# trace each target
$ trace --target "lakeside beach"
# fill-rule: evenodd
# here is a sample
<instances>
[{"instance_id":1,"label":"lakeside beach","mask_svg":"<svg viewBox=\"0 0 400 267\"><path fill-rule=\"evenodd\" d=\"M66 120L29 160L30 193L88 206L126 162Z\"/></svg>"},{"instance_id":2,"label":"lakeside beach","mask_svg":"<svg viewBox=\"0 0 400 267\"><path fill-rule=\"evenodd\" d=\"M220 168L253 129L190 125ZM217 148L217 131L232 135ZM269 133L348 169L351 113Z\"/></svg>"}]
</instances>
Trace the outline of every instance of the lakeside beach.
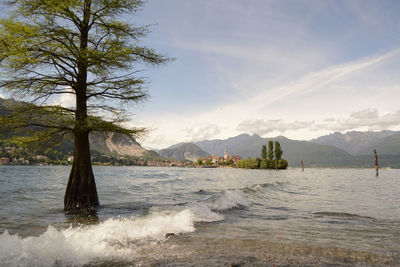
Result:
<instances>
[{"instance_id":1,"label":"lakeside beach","mask_svg":"<svg viewBox=\"0 0 400 267\"><path fill-rule=\"evenodd\" d=\"M308 169L304 172L296 168L284 171L266 170L158 168L142 167L94 167L101 204L96 216L85 218L64 214L61 202L69 168L61 166L1 166L0 171L1 194L0 259L4 266L78 266L135 265L142 266L211 265L222 266L315 265L395 265L400 263L400 232L399 187L396 181L400 174L400 169L382 170L378 179L370 169Z\"/></svg>"}]
</instances>

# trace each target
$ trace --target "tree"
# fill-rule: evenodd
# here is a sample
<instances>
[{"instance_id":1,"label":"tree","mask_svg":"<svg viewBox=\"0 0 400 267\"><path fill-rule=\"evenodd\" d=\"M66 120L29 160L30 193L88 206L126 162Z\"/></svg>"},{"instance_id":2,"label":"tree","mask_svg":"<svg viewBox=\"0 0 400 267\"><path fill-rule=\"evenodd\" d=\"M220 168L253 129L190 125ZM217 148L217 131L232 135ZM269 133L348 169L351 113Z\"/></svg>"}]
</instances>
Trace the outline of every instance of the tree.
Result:
<instances>
[{"instance_id":1,"label":"tree","mask_svg":"<svg viewBox=\"0 0 400 267\"><path fill-rule=\"evenodd\" d=\"M257 166L257 168L260 168L260 163L261 165L262 159L260 158L256 158Z\"/></svg>"},{"instance_id":2,"label":"tree","mask_svg":"<svg viewBox=\"0 0 400 267\"><path fill-rule=\"evenodd\" d=\"M288 162L284 159L279 159L281 160L277 160L277 164L276 168L279 169L286 169L288 165Z\"/></svg>"},{"instance_id":3,"label":"tree","mask_svg":"<svg viewBox=\"0 0 400 267\"><path fill-rule=\"evenodd\" d=\"M273 143L273 141L269 141L268 152L268 158L269 160L273 160L274 158Z\"/></svg>"},{"instance_id":4,"label":"tree","mask_svg":"<svg viewBox=\"0 0 400 267\"><path fill-rule=\"evenodd\" d=\"M276 160L280 161L278 160L280 160L283 153L283 150L282 152L280 144L277 140L275 143L275 156Z\"/></svg>"},{"instance_id":5,"label":"tree","mask_svg":"<svg viewBox=\"0 0 400 267\"><path fill-rule=\"evenodd\" d=\"M8 18L0 21L0 67L2 71L0 86L29 103L22 104L19 111L1 118L0 123L8 129L27 131L30 136L20 136L11 140L24 145L38 141L57 141L69 134L74 140L74 159L64 199L64 210L68 212L77 212L86 211L99 205L96 187L92 169L89 145L89 133L95 131L120 133L130 135L141 133L144 129L124 127L122 123L127 120L125 107L130 103L136 103L146 97L145 78L137 76L145 65L155 66L166 62L170 59L157 53L152 49L138 45L138 41L148 33L148 26L137 27L120 20L125 14L134 13L144 4L141 0L11 0L9 4L14 13ZM65 107L53 104L55 96L71 95L75 96L75 107Z\"/></svg>"},{"instance_id":6,"label":"tree","mask_svg":"<svg viewBox=\"0 0 400 267\"><path fill-rule=\"evenodd\" d=\"M267 169L268 167L268 160L266 159L262 159L261 163L260 164L260 169Z\"/></svg>"},{"instance_id":7,"label":"tree","mask_svg":"<svg viewBox=\"0 0 400 267\"><path fill-rule=\"evenodd\" d=\"M262 147L261 158L265 160L267 158L267 154L266 145L262 145Z\"/></svg>"},{"instance_id":8,"label":"tree","mask_svg":"<svg viewBox=\"0 0 400 267\"><path fill-rule=\"evenodd\" d=\"M259 161L256 159L249 157L247 159L243 159L238 162L237 165L238 168L255 169L259 168Z\"/></svg>"}]
</instances>

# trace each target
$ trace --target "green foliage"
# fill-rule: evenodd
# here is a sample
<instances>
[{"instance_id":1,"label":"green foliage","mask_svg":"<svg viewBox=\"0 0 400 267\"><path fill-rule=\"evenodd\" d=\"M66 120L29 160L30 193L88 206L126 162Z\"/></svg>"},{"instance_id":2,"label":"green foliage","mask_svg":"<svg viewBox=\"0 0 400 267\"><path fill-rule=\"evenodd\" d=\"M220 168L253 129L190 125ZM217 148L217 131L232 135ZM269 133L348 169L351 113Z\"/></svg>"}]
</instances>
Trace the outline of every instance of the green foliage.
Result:
<instances>
[{"instance_id":1,"label":"green foliage","mask_svg":"<svg viewBox=\"0 0 400 267\"><path fill-rule=\"evenodd\" d=\"M260 169L267 169L268 167L268 160L266 159L262 159L261 163L260 164Z\"/></svg>"},{"instance_id":2,"label":"green foliage","mask_svg":"<svg viewBox=\"0 0 400 267\"><path fill-rule=\"evenodd\" d=\"M282 152L280 144L277 140L275 143L275 156L276 160L280 161L278 160L280 160L283 153L283 150Z\"/></svg>"},{"instance_id":3,"label":"green foliage","mask_svg":"<svg viewBox=\"0 0 400 267\"><path fill-rule=\"evenodd\" d=\"M267 152L266 145L262 145L262 147L261 158L265 160L267 157Z\"/></svg>"},{"instance_id":4,"label":"green foliage","mask_svg":"<svg viewBox=\"0 0 400 267\"><path fill-rule=\"evenodd\" d=\"M261 158L256 158L257 164L257 168L260 168L261 160L262 162Z\"/></svg>"},{"instance_id":5,"label":"green foliage","mask_svg":"<svg viewBox=\"0 0 400 267\"><path fill-rule=\"evenodd\" d=\"M240 168L253 169L286 169L288 165L288 163L285 159L281 159L282 152L280 146L279 142L275 142L275 147L279 153L275 154L277 158L280 158L278 160L274 160L273 157L274 156L273 151L273 143L271 140L269 143L268 159L264 158L258 158L254 159L250 157L249 158L240 160L237 164L236 167ZM262 154L263 156L264 147L266 151L266 147L264 144L262 147Z\"/></svg>"},{"instance_id":6,"label":"green foliage","mask_svg":"<svg viewBox=\"0 0 400 267\"><path fill-rule=\"evenodd\" d=\"M203 161L199 158L197 161L197 163L199 166L203 165Z\"/></svg>"},{"instance_id":7,"label":"green foliage","mask_svg":"<svg viewBox=\"0 0 400 267\"><path fill-rule=\"evenodd\" d=\"M238 162L237 165L238 168L253 169L257 169L259 167L259 163L258 160L250 157L246 158L248 159L243 159Z\"/></svg>"},{"instance_id":8,"label":"green foliage","mask_svg":"<svg viewBox=\"0 0 400 267\"><path fill-rule=\"evenodd\" d=\"M274 158L273 143L273 141L269 141L268 146L268 158L269 160L273 160Z\"/></svg>"},{"instance_id":9,"label":"green foliage","mask_svg":"<svg viewBox=\"0 0 400 267\"><path fill-rule=\"evenodd\" d=\"M286 169L288 167L288 163L285 159L281 159L277 161L277 169Z\"/></svg>"},{"instance_id":10,"label":"green foliage","mask_svg":"<svg viewBox=\"0 0 400 267\"><path fill-rule=\"evenodd\" d=\"M137 75L141 69L165 63L171 59L156 53L153 49L138 45L140 40L150 31L147 26L136 26L125 22L121 19L139 10L144 2L140 0L116 0L112 1L98 0L14 0L9 2L13 12L10 18L0 19L0 87L8 90L16 96L24 99L32 104L25 103L19 111L12 114L4 115L0 118L0 128L11 129L25 134L15 134L19 137L12 141L21 144L52 140L56 136L61 137L76 131L88 132L93 131L115 132L132 135L141 133L144 129L126 128L121 124L128 119L124 107L130 103L136 103L146 98L146 79ZM48 104L54 102L54 96L73 95L77 98L76 107L64 107ZM29 132L33 129L41 130L34 136ZM98 113L104 117L94 116ZM26 135L30 138L20 138Z\"/></svg>"},{"instance_id":11,"label":"green foliage","mask_svg":"<svg viewBox=\"0 0 400 267\"><path fill-rule=\"evenodd\" d=\"M16 165L35 164L39 164L43 163L48 164L63 165L67 165L67 160L68 154L64 154L63 150L59 147L48 147L38 146L29 148L23 148L16 146L10 146L0 143L0 157L4 157L9 159L10 164Z\"/></svg>"},{"instance_id":12,"label":"green foliage","mask_svg":"<svg viewBox=\"0 0 400 267\"><path fill-rule=\"evenodd\" d=\"M276 161L274 160L268 160L268 169L276 169Z\"/></svg>"}]
</instances>

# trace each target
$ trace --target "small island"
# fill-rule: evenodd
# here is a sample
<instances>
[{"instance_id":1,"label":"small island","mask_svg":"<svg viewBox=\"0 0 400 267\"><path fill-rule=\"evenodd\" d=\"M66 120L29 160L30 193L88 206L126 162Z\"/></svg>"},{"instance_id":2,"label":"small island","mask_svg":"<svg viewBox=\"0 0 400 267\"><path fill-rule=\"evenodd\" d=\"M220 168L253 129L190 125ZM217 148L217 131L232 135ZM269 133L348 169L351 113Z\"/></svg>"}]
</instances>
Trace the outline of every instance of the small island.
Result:
<instances>
[{"instance_id":1,"label":"small island","mask_svg":"<svg viewBox=\"0 0 400 267\"><path fill-rule=\"evenodd\" d=\"M213 168L218 167L232 167L248 169L287 169L288 165L288 161L282 158L283 151L282 150L279 142L275 140L275 151L274 148L274 142L269 140L268 147L268 155L267 152L266 145L262 146L261 154L261 158L255 158L249 157L246 159L242 159L241 157L232 155L228 155L226 148L224 152L224 157L215 156L215 155L204 158L199 158L196 163L198 165L196 166Z\"/></svg>"},{"instance_id":2,"label":"small island","mask_svg":"<svg viewBox=\"0 0 400 267\"><path fill-rule=\"evenodd\" d=\"M262 146L261 154L261 158L253 158L249 157L245 159L239 161L236 166L239 168L252 169L287 169L288 164L287 160L282 158L283 151L282 150L279 142L275 140L275 151L274 149L274 145L273 141L269 141L268 146L268 155L267 152L266 145Z\"/></svg>"}]
</instances>

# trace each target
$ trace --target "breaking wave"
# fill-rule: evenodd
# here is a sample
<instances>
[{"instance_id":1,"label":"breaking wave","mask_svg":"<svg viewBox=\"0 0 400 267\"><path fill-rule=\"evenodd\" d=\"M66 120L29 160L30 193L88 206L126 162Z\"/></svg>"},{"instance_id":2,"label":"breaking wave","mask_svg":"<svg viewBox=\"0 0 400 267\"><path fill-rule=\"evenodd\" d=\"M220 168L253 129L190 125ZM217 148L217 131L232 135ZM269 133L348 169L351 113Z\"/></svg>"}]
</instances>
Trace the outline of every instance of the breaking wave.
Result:
<instances>
[{"instance_id":1,"label":"breaking wave","mask_svg":"<svg viewBox=\"0 0 400 267\"><path fill-rule=\"evenodd\" d=\"M32 266L51 266L55 264L68 265L82 265L99 258L122 258L122 259L135 257L135 252L137 251L138 241L160 241L165 239L167 234L171 233L180 234L194 231L195 214L189 208L181 211L168 214L166 213L151 214L147 216L139 218L112 218L96 225L73 227L65 229L57 229L53 226L49 226L46 232L37 237L32 237L22 238L17 235L10 235L7 231L0 235L0 262L5 265Z\"/></svg>"},{"instance_id":2,"label":"breaking wave","mask_svg":"<svg viewBox=\"0 0 400 267\"><path fill-rule=\"evenodd\" d=\"M207 205L213 210L220 211L232 209L232 208L243 207L249 206L249 202L246 198L243 191L239 190L225 190L221 195L214 197L213 197L209 200L213 200Z\"/></svg>"},{"instance_id":3,"label":"breaking wave","mask_svg":"<svg viewBox=\"0 0 400 267\"><path fill-rule=\"evenodd\" d=\"M150 244L164 241L172 234L181 234L195 231L195 224L199 222L207 222L222 221L225 217L217 212L241 206L249 205L242 191L234 190L228 190L204 202L198 202L189 204L180 210L153 210L147 216L126 218L111 218L95 225L84 225L60 229L50 225L42 235L23 238L18 235L11 235L6 231L0 235L0 262L6 266L27 266L82 265L95 261L109 259L133 260L139 255L139 249Z\"/></svg>"}]
</instances>

